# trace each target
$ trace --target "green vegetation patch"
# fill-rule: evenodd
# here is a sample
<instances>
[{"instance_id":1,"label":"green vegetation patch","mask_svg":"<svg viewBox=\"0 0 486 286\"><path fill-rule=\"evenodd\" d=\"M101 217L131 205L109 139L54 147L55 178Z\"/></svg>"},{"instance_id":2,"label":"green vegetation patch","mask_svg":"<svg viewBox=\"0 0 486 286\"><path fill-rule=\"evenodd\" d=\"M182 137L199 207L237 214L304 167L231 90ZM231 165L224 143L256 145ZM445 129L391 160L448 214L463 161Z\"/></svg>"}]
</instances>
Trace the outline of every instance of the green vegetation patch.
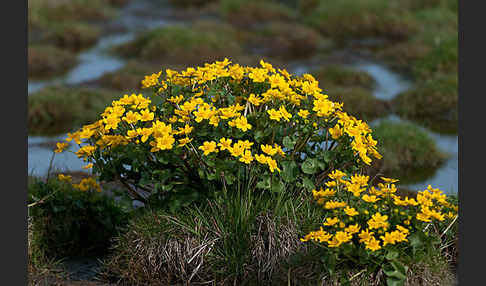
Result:
<instances>
[{"instance_id":1,"label":"green vegetation patch","mask_svg":"<svg viewBox=\"0 0 486 286\"><path fill-rule=\"evenodd\" d=\"M188 64L196 64L205 61L219 60L232 55L240 54L241 50L240 46L237 40L236 35L230 27L223 25L218 29L214 29L215 24L210 26L214 28L207 30L208 24L200 23L190 27L180 26L171 26L154 29L141 34L132 42L115 47L115 51L125 57L135 57L142 60L155 61L159 63Z\"/></svg>"},{"instance_id":2,"label":"green vegetation patch","mask_svg":"<svg viewBox=\"0 0 486 286\"><path fill-rule=\"evenodd\" d=\"M305 203L298 197L276 198L274 196L249 194L232 194L225 198L221 197L207 202L200 206L189 207L174 213L161 210L147 211L131 221L126 231L117 238L113 247L113 255L104 261L105 279L116 281L120 280L130 284L159 285L170 285L189 283L200 283L213 280L220 284L256 285L257 282L272 285L272 281L280 282L287 278L287 270L282 263L295 253L308 249L299 239L302 225L307 225L318 217L319 209L310 207L308 199Z\"/></svg>"},{"instance_id":3,"label":"green vegetation patch","mask_svg":"<svg viewBox=\"0 0 486 286\"><path fill-rule=\"evenodd\" d=\"M30 0L28 2L28 21L29 29L34 28L47 28L54 23L64 22L65 21L89 21L106 19L114 14L107 3L111 1L99 0Z\"/></svg>"},{"instance_id":4,"label":"green vegetation patch","mask_svg":"<svg viewBox=\"0 0 486 286\"><path fill-rule=\"evenodd\" d=\"M88 255L94 255L106 252L110 243L110 239L115 235L121 226L125 225L128 220L128 210L115 202L113 198L108 197L104 194L90 191L81 191L74 188L70 183L64 182L52 178L47 182L40 179L35 179L29 183L28 188L29 200L29 215L32 219L30 244L32 259L41 261L45 259L58 259L68 257Z\"/></svg>"},{"instance_id":5,"label":"green vegetation patch","mask_svg":"<svg viewBox=\"0 0 486 286\"><path fill-rule=\"evenodd\" d=\"M386 101L381 100L374 97L371 91L360 87L340 88L336 87L329 91L328 95L331 100L337 102L342 102L344 105L343 110L361 120L368 121L385 116L390 113L390 109Z\"/></svg>"},{"instance_id":6,"label":"green vegetation patch","mask_svg":"<svg viewBox=\"0 0 486 286\"><path fill-rule=\"evenodd\" d=\"M331 89L335 87L347 87L351 86L356 87L360 87L368 89L372 89L375 84L375 80L367 72L354 70L353 69L337 65L329 65L311 73L315 76L314 77L320 82L321 88Z\"/></svg>"},{"instance_id":7,"label":"green vegetation patch","mask_svg":"<svg viewBox=\"0 0 486 286\"><path fill-rule=\"evenodd\" d=\"M254 47L262 51L263 54L274 57L285 59L308 57L325 48L330 46L330 42L322 38L318 32L311 28L300 24L275 21L263 25L263 26L256 28L254 32L250 32L249 44Z\"/></svg>"},{"instance_id":8,"label":"green vegetation patch","mask_svg":"<svg viewBox=\"0 0 486 286\"><path fill-rule=\"evenodd\" d=\"M442 131L448 133L457 131L458 117L458 81L456 73L447 75L440 75L419 84L416 88L398 95L392 102L394 108L400 116L416 121L435 130Z\"/></svg>"},{"instance_id":9,"label":"green vegetation patch","mask_svg":"<svg viewBox=\"0 0 486 286\"><path fill-rule=\"evenodd\" d=\"M144 78L144 77L152 74L161 71L164 67L150 63L141 63L138 61L130 61L120 69L113 72L107 73L102 76L97 82L104 87L111 89L118 90L126 92L131 91L135 91L139 92L141 89L141 82Z\"/></svg>"},{"instance_id":10,"label":"green vegetation patch","mask_svg":"<svg viewBox=\"0 0 486 286\"><path fill-rule=\"evenodd\" d=\"M322 0L317 3L307 3L307 6L302 6L304 12L307 11L307 14L302 15L304 22L318 29L325 35L336 39L343 40L353 38L378 37L384 37L391 40L405 40L416 32L418 28L417 23L410 13L398 4L401 2L395 2L383 0L365 0L361 1L347 0L336 1L326 0Z\"/></svg>"},{"instance_id":11,"label":"green vegetation patch","mask_svg":"<svg viewBox=\"0 0 486 286\"><path fill-rule=\"evenodd\" d=\"M293 21L297 19L297 15L295 11L287 6L278 1L266 0L248 0L250 1L242 0L220 0L220 12L224 18L228 20L231 23L238 26L246 27L259 24L263 22L272 21Z\"/></svg>"},{"instance_id":12,"label":"green vegetation patch","mask_svg":"<svg viewBox=\"0 0 486 286\"><path fill-rule=\"evenodd\" d=\"M96 43L100 36L101 32L99 28L91 24L87 24L75 22L68 22L66 23L60 23L54 26L48 31L44 37L43 42L47 42L55 45L61 48L68 49L76 51L90 46Z\"/></svg>"},{"instance_id":13,"label":"green vegetation patch","mask_svg":"<svg viewBox=\"0 0 486 286\"><path fill-rule=\"evenodd\" d=\"M69 51L63 50L51 45L36 45L28 47L28 78L45 78L53 76L60 75L64 73L76 65L77 61L76 55Z\"/></svg>"},{"instance_id":14,"label":"green vegetation patch","mask_svg":"<svg viewBox=\"0 0 486 286\"><path fill-rule=\"evenodd\" d=\"M373 128L373 136L378 142L378 151L383 155L383 159L379 161L375 161L373 165L374 172L378 171L388 177L400 178L400 181L405 184L409 181L414 181L421 174L430 174L444 163L447 155L439 150L434 140L427 133L411 123L401 122L395 122L384 120L377 126Z\"/></svg>"},{"instance_id":15,"label":"green vegetation patch","mask_svg":"<svg viewBox=\"0 0 486 286\"><path fill-rule=\"evenodd\" d=\"M57 134L69 131L80 126L97 120L106 107L111 101L120 96L120 93L114 91L103 89L79 88L72 88L60 86L51 86L43 89L33 94L28 96L28 126L29 134Z\"/></svg>"}]
</instances>

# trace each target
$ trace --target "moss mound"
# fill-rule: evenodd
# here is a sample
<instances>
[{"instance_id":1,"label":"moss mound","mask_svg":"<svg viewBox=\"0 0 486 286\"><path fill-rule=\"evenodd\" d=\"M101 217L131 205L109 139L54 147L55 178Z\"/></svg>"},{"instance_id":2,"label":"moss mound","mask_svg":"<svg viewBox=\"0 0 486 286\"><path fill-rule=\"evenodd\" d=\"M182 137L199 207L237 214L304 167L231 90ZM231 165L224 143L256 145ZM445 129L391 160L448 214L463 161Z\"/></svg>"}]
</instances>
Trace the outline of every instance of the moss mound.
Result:
<instances>
[{"instance_id":1,"label":"moss mound","mask_svg":"<svg viewBox=\"0 0 486 286\"><path fill-rule=\"evenodd\" d=\"M234 25L244 27L254 26L267 21L291 21L296 20L297 15L294 10L285 5L282 4L277 1L267 0L220 0L220 12L224 18Z\"/></svg>"},{"instance_id":2,"label":"moss mound","mask_svg":"<svg viewBox=\"0 0 486 286\"><path fill-rule=\"evenodd\" d=\"M400 179L403 184L409 183L422 180L433 174L436 169L440 167L447 157L447 155L440 151L432 138L427 133L411 123L401 122L393 122L388 120L384 120L377 126L373 128L373 132L374 136L378 142L378 151L383 155L383 159L374 162L370 171L373 175L378 172L383 175Z\"/></svg>"},{"instance_id":3,"label":"moss mound","mask_svg":"<svg viewBox=\"0 0 486 286\"><path fill-rule=\"evenodd\" d=\"M28 96L28 130L29 134L57 134L67 132L84 124L87 124L98 119L100 114L104 111L105 107L110 104L113 99L120 96L120 93L104 89L78 88L72 88L60 86L51 86L43 89L33 94Z\"/></svg>"},{"instance_id":4,"label":"moss mound","mask_svg":"<svg viewBox=\"0 0 486 286\"><path fill-rule=\"evenodd\" d=\"M115 51L123 56L127 57L167 64L181 64L194 65L209 61L220 60L231 55L240 54L241 49L235 35L232 30L222 25L220 29L213 29L209 30L205 29L206 25L202 24L196 24L191 27L177 26L171 26L159 28L143 33L132 42L115 47Z\"/></svg>"},{"instance_id":5,"label":"moss mound","mask_svg":"<svg viewBox=\"0 0 486 286\"><path fill-rule=\"evenodd\" d=\"M381 100L374 97L371 91L360 87L352 87L348 88L334 88L328 93L330 100L344 103L344 110L348 113L364 121L370 121L377 118L382 117L390 113L390 109L386 101Z\"/></svg>"},{"instance_id":6,"label":"moss mound","mask_svg":"<svg viewBox=\"0 0 486 286\"><path fill-rule=\"evenodd\" d=\"M312 73L322 86L320 88L329 88L330 90L335 87L350 87L348 86L367 88L365 89L370 89L374 87L375 83L374 79L367 73L363 71L359 71L349 68L337 65L328 65Z\"/></svg>"},{"instance_id":7,"label":"moss mound","mask_svg":"<svg viewBox=\"0 0 486 286\"><path fill-rule=\"evenodd\" d=\"M38 78L40 79L63 74L68 70L76 65L77 59L75 55L71 52L60 49L50 45L36 45L28 47L28 78Z\"/></svg>"},{"instance_id":8,"label":"moss mound","mask_svg":"<svg viewBox=\"0 0 486 286\"><path fill-rule=\"evenodd\" d=\"M44 37L43 42L47 42L55 45L58 47L75 51L88 47L96 43L99 38L101 34L100 29L93 25L89 24L80 23L74 22L69 22L65 23L57 24L50 29Z\"/></svg>"},{"instance_id":9,"label":"moss mound","mask_svg":"<svg viewBox=\"0 0 486 286\"><path fill-rule=\"evenodd\" d=\"M251 33L249 41L249 45L260 51L260 53L266 55L277 58L286 59L309 57L326 47L330 45L329 41L325 41L318 32L313 29L306 26L295 23L281 22L276 21L264 24Z\"/></svg>"},{"instance_id":10,"label":"moss mound","mask_svg":"<svg viewBox=\"0 0 486 286\"><path fill-rule=\"evenodd\" d=\"M432 129L446 133L457 132L458 116L458 82L456 73L447 75L440 75L436 77L419 84L416 88L398 95L392 102L395 110L401 116L418 122Z\"/></svg>"},{"instance_id":11,"label":"moss mound","mask_svg":"<svg viewBox=\"0 0 486 286\"><path fill-rule=\"evenodd\" d=\"M101 86L107 88L126 92L130 91L134 91L141 92L141 82L145 76L150 74L159 72L163 68L159 65L157 65L150 63L141 63L137 61L129 61L125 66L120 69L113 72L107 73L103 75L100 79L96 80Z\"/></svg>"},{"instance_id":12,"label":"moss mound","mask_svg":"<svg viewBox=\"0 0 486 286\"><path fill-rule=\"evenodd\" d=\"M337 39L343 40L353 38L378 37L384 37L390 40L400 41L405 40L416 32L418 28L417 23L410 13L398 4L400 2L392 2L384 0L367 0L361 1L345 0L339 1L323 0L316 3L308 3L306 8L302 11L308 11L304 15L306 23L318 29L325 35Z\"/></svg>"}]
</instances>

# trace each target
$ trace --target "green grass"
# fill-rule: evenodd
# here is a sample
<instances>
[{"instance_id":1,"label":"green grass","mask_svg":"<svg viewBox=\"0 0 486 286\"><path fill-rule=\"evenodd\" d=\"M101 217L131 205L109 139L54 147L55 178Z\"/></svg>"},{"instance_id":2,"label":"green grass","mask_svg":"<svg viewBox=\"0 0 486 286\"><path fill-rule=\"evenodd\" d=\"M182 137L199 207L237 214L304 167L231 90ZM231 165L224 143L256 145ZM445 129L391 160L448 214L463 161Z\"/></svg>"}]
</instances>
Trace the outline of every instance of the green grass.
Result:
<instances>
[{"instance_id":1,"label":"green grass","mask_svg":"<svg viewBox=\"0 0 486 286\"><path fill-rule=\"evenodd\" d=\"M146 63L141 63L138 61L128 61L127 64L120 69L113 72L107 73L96 81L103 87L115 90L119 90L125 92L141 92L141 82L144 78L144 76L159 72L159 71L169 67L153 64L148 62Z\"/></svg>"},{"instance_id":2,"label":"green grass","mask_svg":"<svg viewBox=\"0 0 486 286\"><path fill-rule=\"evenodd\" d=\"M413 89L398 95L392 102L395 110L401 116L418 122L436 131L448 133L457 132L458 124L458 80L455 73L446 75L438 75L419 84Z\"/></svg>"},{"instance_id":3,"label":"green grass","mask_svg":"<svg viewBox=\"0 0 486 286\"><path fill-rule=\"evenodd\" d=\"M326 41L317 31L307 26L296 23L291 23L280 21L275 21L266 23L259 27L249 32L248 43L249 45L262 51L263 54L276 58L289 59L309 57L330 47L330 41Z\"/></svg>"},{"instance_id":4,"label":"green grass","mask_svg":"<svg viewBox=\"0 0 486 286\"><path fill-rule=\"evenodd\" d=\"M28 77L35 79L42 79L63 74L76 65L77 61L76 55L69 51L63 50L51 45L33 45L28 47Z\"/></svg>"},{"instance_id":5,"label":"green grass","mask_svg":"<svg viewBox=\"0 0 486 286\"><path fill-rule=\"evenodd\" d=\"M60 23L66 21L86 21L103 20L108 18L113 15L113 11L110 8L107 1L101 0L32 0L28 0L28 20L29 30L33 28L46 28L55 23Z\"/></svg>"},{"instance_id":6,"label":"green grass","mask_svg":"<svg viewBox=\"0 0 486 286\"><path fill-rule=\"evenodd\" d=\"M130 209L115 202L113 197L109 197L103 193L76 190L69 183L61 182L54 178L50 178L47 182L42 179L32 179L28 186L29 215L31 219L31 238L30 242L32 262L36 265L42 265L45 261L70 257L99 255L107 252L111 237L115 235L120 227L126 224Z\"/></svg>"},{"instance_id":7,"label":"green grass","mask_svg":"<svg viewBox=\"0 0 486 286\"><path fill-rule=\"evenodd\" d=\"M330 100L343 103L343 110L348 113L358 118L367 122L377 118L385 116L390 113L390 109L388 105L385 101L375 98L371 91L360 87L350 87L348 88L334 87L324 89L328 95Z\"/></svg>"},{"instance_id":8,"label":"green grass","mask_svg":"<svg viewBox=\"0 0 486 286\"><path fill-rule=\"evenodd\" d=\"M397 178L404 184L418 180L417 176L429 175L444 163L447 156L439 150L434 140L427 133L411 123L401 122L393 122L385 120L377 126L373 128L373 136L378 142L378 150L383 156L383 160L376 160L374 164L372 173L379 171L385 176ZM421 177L419 181L425 179Z\"/></svg>"},{"instance_id":9,"label":"green grass","mask_svg":"<svg viewBox=\"0 0 486 286\"><path fill-rule=\"evenodd\" d=\"M360 0L362 1L348 0L335 1L329 0L321 0L316 3L306 4L314 9L308 8L302 12L308 12L300 16L304 22L318 29L325 35L338 40L345 40L353 38L379 37L383 37L390 40L405 40L416 32L418 28L417 23L410 13L400 6L401 1L371 0Z\"/></svg>"},{"instance_id":10,"label":"green grass","mask_svg":"<svg viewBox=\"0 0 486 286\"><path fill-rule=\"evenodd\" d=\"M363 71L359 71L349 68L337 65L330 65L322 67L318 70L311 72L319 82L321 86L319 87L329 89L330 92L333 87L361 87L369 90L374 87L375 83L374 79L367 73Z\"/></svg>"},{"instance_id":11,"label":"green grass","mask_svg":"<svg viewBox=\"0 0 486 286\"><path fill-rule=\"evenodd\" d=\"M88 24L76 22L63 22L52 26L45 34L42 42L53 44L61 48L76 51L89 47L96 43L101 35L101 31L98 27L91 24Z\"/></svg>"},{"instance_id":12,"label":"green grass","mask_svg":"<svg viewBox=\"0 0 486 286\"><path fill-rule=\"evenodd\" d=\"M287 6L278 2L280 1L264 0L220 0L220 12L221 16L231 23L235 25L247 28L247 27L269 21L292 21L297 20L297 13L292 9Z\"/></svg>"},{"instance_id":13,"label":"green grass","mask_svg":"<svg viewBox=\"0 0 486 286\"><path fill-rule=\"evenodd\" d=\"M218 26L213 24L199 23L190 27L178 26L171 26L159 28L145 32L139 36L132 42L115 47L116 52L126 57L168 64L198 64L240 54L241 49L233 30L227 26Z\"/></svg>"},{"instance_id":14,"label":"green grass","mask_svg":"<svg viewBox=\"0 0 486 286\"><path fill-rule=\"evenodd\" d=\"M105 279L115 279L134 284L159 285L186 283L192 275L191 284L215 279L218 285L223 284L254 285L258 282L269 285L286 277L287 269L281 269L283 261L299 251L305 251L306 247L299 239L304 231L314 228L319 224L320 210L310 203L309 195L281 197L264 194L259 195L255 194L242 193L219 196L198 206L192 206L173 213L162 210L148 210L143 214L132 220L124 234L117 238L113 247L113 255L105 260Z\"/></svg>"},{"instance_id":15,"label":"green grass","mask_svg":"<svg viewBox=\"0 0 486 286\"><path fill-rule=\"evenodd\" d=\"M104 89L78 88L71 88L59 86L51 86L43 89L33 94L28 96L28 130L29 134L57 134L70 131L80 127L84 124L88 124L100 119L100 115L113 99L120 97L122 93Z\"/></svg>"}]
</instances>

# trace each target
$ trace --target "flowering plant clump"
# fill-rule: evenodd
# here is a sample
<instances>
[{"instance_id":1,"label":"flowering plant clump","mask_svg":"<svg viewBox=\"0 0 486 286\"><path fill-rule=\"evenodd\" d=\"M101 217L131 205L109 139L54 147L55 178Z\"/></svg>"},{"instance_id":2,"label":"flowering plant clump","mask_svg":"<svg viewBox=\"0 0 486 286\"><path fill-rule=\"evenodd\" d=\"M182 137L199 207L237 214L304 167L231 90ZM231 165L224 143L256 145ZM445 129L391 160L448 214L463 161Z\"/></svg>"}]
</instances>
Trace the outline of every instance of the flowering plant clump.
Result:
<instances>
[{"instance_id":1,"label":"flowering plant clump","mask_svg":"<svg viewBox=\"0 0 486 286\"><path fill-rule=\"evenodd\" d=\"M125 95L106 108L98 121L84 126L74 133L68 133L67 143L73 140L81 146L76 155L92 165L94 173L99 174L101 180L121 180L136 199L145 200L144 194L164 200L170 198L172 202L190 202L206 191L234 188L259 189L280 192L291 187L304 188L310 191L323 183L327 172L337 168L351 172L371 163L372 158L381 158L368 125L343 111L343 104L330 101L318 86L318 82L310 75L293 76L284 69L277 69L268 63L260 60L260 67L244 67L226 60L194 68L190 67L180 72L168 69L162 77L162 71L145 77L142 86L153 90L153 96Z\"/></svg>"},{"instance_id":2,"label":"flowering plant clump","mask_svg":"<svg viewBox=\"0 0 486 286\"><path fill-rule=\"evenodd\" d=\"M377 187L369 185L369 177L357 174L350 176L339 170L335 170L328 175L329 179L325 184L325 189L313 190L314 200L327 211L321 227L316 231L312 231L303 237L301 241L313 241L330 252L329 257L335 257L334 261L327 261L328 268L333 269L339 261L360 261L361 266L385 265L384 273L388 276L389 284L398 283L406 278L407 268L404 264L420 259L419 250L428 248L439 240L450 228L457 218L458 207L455 203L438 189L433 188L429 185L427 189L417 193L416 198L404 197L396 194L397 189L394 183L399 180L382 177L383 182L377 184Z\"/></svg>"}]
</instances>

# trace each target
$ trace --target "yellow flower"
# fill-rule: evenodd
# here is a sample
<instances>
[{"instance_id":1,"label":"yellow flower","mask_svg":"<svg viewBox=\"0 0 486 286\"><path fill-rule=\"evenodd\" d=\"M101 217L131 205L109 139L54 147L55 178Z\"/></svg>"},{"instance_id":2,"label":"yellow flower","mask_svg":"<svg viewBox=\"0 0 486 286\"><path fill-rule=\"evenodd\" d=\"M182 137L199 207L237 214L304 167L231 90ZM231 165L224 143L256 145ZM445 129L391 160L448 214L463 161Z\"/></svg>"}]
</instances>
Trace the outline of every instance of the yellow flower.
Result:
<instances>
[{"instance_id":1,"label":"yellow flower","mask_svg":"<svg viewBox=\"0 0 486 286\"><path fill-rule=\"evenodd\" d=\"M82 167L84 169L89 169L93 167L93 163L90 163Z\"/></svg>"},{"instance_id":2,"label":"yellow flower","mask_svg":"<svg viewBox=\"0 0 486 286\"><path fill-rule=\"evenodd\" d=\"M384 182L389 183L394 183L400 181L397 179L383 177L380 177Z\"/></svg>"},{"instance_id":3,"label":"yellow flower","mask_svg":"<svg viewBox=\"0 0 486 286\"><path fill-rule=\"evenodd\" d=\"M273 159L269 157L267 159L267 165L268 165L270 170L273 174L274 170L277 170L279 173L280 171L280 169L278 167L277 162Z\"/></svg>"},{"instance_id":4,"label":"yellow flower","mask_svg":"<svg viewBox=\"0 0 486 286\"><path fill-rule=\"evenodd\" d=\"M347 206L346 202L332 201L328 201L324 206L325 209L329 209L342 208L346 206Z\"/></svg>"},{"instance_id":5,"label":"yellow flower","mask_svg":"<svg viewBox=\"0 0 486 286\"><path fill-rule=\"evenodd\" d=\"M281 112L274 109L270 109L266 111L270 115L270 119L272 120L281 121L279 120L283 117L282 116Z\"/></svg>"},{"instance_id":6,"label":"yellow flower","mask_svg":"<svg viewBox=\"0 0 486 286\"><path fill-rule=\"evenodd\" d=\"M335 235L336 240L340 242L341 243L345 243L351 240L353 235L345 231L337 231Z\"/></svg>"},{"instance_id":7,"label":"yellow flower","mask_svg":"<svg viewBox=\"0 0 486 286\"><path fill-rule=\"evenodd\" d=\"M346 207L344 210L345 213L350 216L354 216L359 214L360 213L356 211L355 208Z\"/></svg>"},{"instance_id":8,"label":"yellow flower","mask_svg":"<svg viewBox=\"0 0 486 286\"><path fill-rule=\"evenodd\" d=\"M194 139L190 138L184 137L186 138L179 139L179 142L178 147L182 147L189 143Z\"/></svg>"},{"instance_id":9,"label":"yellow flower","mask_svg":"<svg viewBox=\"0 0 486 286\"><path fill-rule=\"evenodd\" d=\"M232 141L232 139L227 139L223 137L223 138L220 139L220 143L216 144L220 147L220 151L229 150L230 150Z\"/></svg>"},{"instance_id":10,"label":"yellow flower","mask_svg":"<svg viewBox=\"0 0 486 286\"><path fill-rule=\"evenodd\" d=\"M358 236L360 238L359 242L369 242L370 240L373 236L374 232L369 232L369 231L367 228L366 230L362 230Z\"/></svg>"},{"instance_id":11,"label":"yellow flower","mask_svg":"<svg viewBox=\"0 0 486 286\"><path fill-rule=\"evenodd\" d=\"M284 105L280 106L279 111L281 115L281 117L287 121L289 121L292 116L292 114L288 113L284 106L282 106Z\"/></svg>"},{"instance_id":12,"label":"yellow flower","mask_svg":"<svg viewBox=\"0 0 486 286\"><path fill-rule=\"evenodd\" d=\"M366 249L369 249L374 252L375 251L381 249L380 242L373 237L372 237L367 241L365 241Z\"/></svg>"},{"instance_id":13,"label":"yellow flower","mask_svg":"<svg viewBox=\"0 0 486 286\"><path fill-rule=\"evenodd\" d=\"M58 142L56 143L57 149L54 150L54 152L59 153L63 152L69 145L68 143L64 143Z\"/></svg>"},{"instance_id":14,"label":"yellow flower","mask_svg":"<svg viewBox=\"0 0 486 286\"><path fill-rule=\"evenodd\" d=\"M126 114L122 119L123 120L130 124L138 122L140 120L141 116L139 113L135 112L134 112L130 110Z\"/></svg>"},{"instance_id":15,"label":"yellow flower","mask_svg":"<svg viewBox=\"0 0 486 286\"><path fill-rule=\"evenodd\" d=\"M276 148L275 150L271 145L264 144L266 145L260 145L261 150L265 153L271 156L275 155L277 152Z\"/></svg>"},{"instance_id":16,"label":"yellow flower","mask_svg":"<svg viewBox=\"0 0 486 286\"><path fill-rule=\"evenodd\" d=\"M60 174L58 174L58 177L59 181L71 182L72 180L72 176L68 175Z\"/></svg>"},{"instance_id":17,"label":"yellow flower","mask_svg":"<svg viewBox=\"0 0 486 286\"><path fill-rule=\"evenodd\" d=\"M240 161L245 163L246 164L250 164L254 159L252 155L250 150L246 150L239 160Z\"/></svg>"},{"instance_id":18,"label":"yellow flower","mask_svg":"<svg viewBox=\"0 0 486 286\"><path fill-rule=\"evenodd\" d=\"M376 202L381 199L378 198L374 195L370 195L364 194L362 197L362 198L365 202L372 203Z\"/></svg>"},{"instance_id":19,"label":"yellow flower","mask_svg":"<svg viewBox=\"0 0 486 286\"><path fill-rule=\"evenodd\" d=\"M140 118L141 121L150 121L154 119L154 113L149 111L149 109L145 109L140 112L141 115Z\"/></svg>"},{"instance_id":20,"label":"yellow flower","mask_svg":"<svg viewBox=\"0 0 486 286\"><path fill-rule=\"evenodd\" d=\"M305 119L306 118L308 117L309 113L309 111L308 110L300 109L298 113L299 116Z\"/></svg>"},{"instance_id":21,"label":"yellow flower","mask_svg":"<svg viewBox=\"0 0 486 286\"><path fill-rule=\"evenodd\" d=\"M326 221L322 224L325 226L332 226L338 223L339 222L339 218L337 217L333 217L335 218L327 218Z\"/></svg>"},{"instance_id":22,"label":"yellow flower","mask_svg":"<svg viewBox=\"0 0 486 286\"><path fill-rule=\"evenodd\" d=\"M270 158L262 154L260 155L261 154L257 154L256 153L255 158L257 161L258 162L262 164L266 164L267 163L267 159Z\"/></svg>"},{"instance_id":23,"label":"yellow flower","mask_svg":"<svg viewBox=\"0 0 486 286\"><path fill-rule=\"evenodd\" d=\"M217 146L216 142L212 141L205 141L202 146L199 147L199 149L204 151L204 155L206 155L206 156L213 152L217 153L218 151L216 147Z\"/></svg>"},{"instance_id":24,"label":"yellow flower","mask_svg":"<svg viewBox=\"0 0 486 286\"><path fill-rule=\"evenodd\" d=\"M336 140L337 139L343 135L343 131L337 123L334 127L329 129L329 133L330 133L332 138Z\"/></svg>"}]
</instances>

